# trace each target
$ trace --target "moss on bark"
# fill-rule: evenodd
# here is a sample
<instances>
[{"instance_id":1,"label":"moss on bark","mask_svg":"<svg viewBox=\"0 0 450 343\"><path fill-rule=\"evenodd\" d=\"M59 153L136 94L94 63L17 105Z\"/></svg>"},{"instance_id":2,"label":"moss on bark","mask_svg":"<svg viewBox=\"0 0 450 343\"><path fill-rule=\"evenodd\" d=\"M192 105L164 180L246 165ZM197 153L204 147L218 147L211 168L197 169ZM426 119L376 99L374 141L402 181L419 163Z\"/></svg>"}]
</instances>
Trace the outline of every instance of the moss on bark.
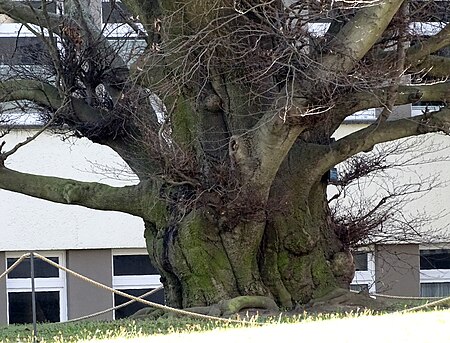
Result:
<instances>
[{"instance_id":1,"label":"moss on bark","mask_svg":"<svg viewBox=\"0 0 450 343\"><path fill-rule=\"evenodd\" d=\"M322 297L338 287L347 287L353 275L353 267L349 253L338 243L328 218L327 205L321 201L325 197L321 194L308 197L310 204L301 199L289 203L291 207L267 219L262 215L250 220L244 218L233 227L224 229L211 215L206 215L207 208L192 209L177 221L162 227L148 225L147 234L147 241L152 258L162 270L169 303L185 308L210 306L223 300L241 296L265 296L273 299L282 307L291 308L298 304L306 304L312 299ZM323 192L325 187L317 187L314 191Z\"/></svg>"}]
</instances>

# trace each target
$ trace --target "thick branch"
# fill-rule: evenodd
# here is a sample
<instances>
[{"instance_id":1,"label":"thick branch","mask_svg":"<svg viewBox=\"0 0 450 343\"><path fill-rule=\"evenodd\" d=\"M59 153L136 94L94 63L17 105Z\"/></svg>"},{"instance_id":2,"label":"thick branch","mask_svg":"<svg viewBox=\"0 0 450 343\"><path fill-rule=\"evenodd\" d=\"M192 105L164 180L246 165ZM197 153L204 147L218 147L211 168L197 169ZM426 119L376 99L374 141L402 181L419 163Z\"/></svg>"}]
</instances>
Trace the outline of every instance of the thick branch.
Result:
<instances>
[{"instance_id":1,"label":"thick branch","mask_svg":"<svg viewBox=\"0 0 450 343\"><path fill-rule=\"evenodd\" d=\"M319 178L323 175L331 168L358 153L371 150L374 145L412 136L435 132L439 132L450 133L450 109L445 108L439 111L418 116L393 121L377 122L365 128L347 136L330 145L324 145L301 142L295 146L291 153L293 157L290 161L289 168L293 171L294 175L305 175L305 166L309 166L314 165L314 169L307 168L308 175L315 179ZM419 87L424 90L425 96L434 94L431 90L433 87L445 89L448 94L448 87L442 85L426 86ZM442 92L440 96L430 96L426 98L431 101L442 101ZM408 104L407 96L403 91L403 100ZM298 161L297 156L302 156ZM446 95L450 100L450 94ZM303 162L307 159L308 163Z\"/></svg>"},{"instance_id":2,"label":"thick branch","mask_svg":"<svg viewBox=\"0 0 450 343\"><path fill-rule=\"evenodd\" d=\"M56 87L40 81L34 80L19 79L17 80L11 80L0 83L0 100L1 102L26 100L31 101L39 105L51 108L55 110L61 106L62 100Z\"/></svg>"},{"instance_id":3,"label":"thick branch","mask_svg":"<svg viewBox=\"0 0 450 343\"><path fill-rule=\"evenodd\" d=\"M75 32L79 31L84 40L92 42L91 48L95 46L96 49L103 52L103 56L110 60L111 69L119 68L123 71L128 69L127 65L114 49L106 38L102 34L99 28L92 24L92 18L87 18L83 17L83 13L78 13L78 23L71 18L58 14L46 12L43 10L33 8L25 4L21 4L16 1L6 0L0 0L0 13L7 15L20 23L37 25L42 28L45 28L58 35L61 29L68 25L71 26L70 30ZM75 13L80 12L75 9Z\"/></svg>"},{"instance_id":4,"label":"thick branch","mask_svg":"<svg viewBox=\"0 0 450 343\"><path fill-rule=\"evenodd\" d=\"M92 182L84 182L56 177L35 175L16 171L4 167L0 167L0 188L11 191L54 202L58 203L67 204L78 205L93 209L102 210L107 210L123 212L142 217L151 220L155 220L152 218L152 209L158 201L156 198L151 198L152 194L151 190L142 183L138 185L121 187L114 187L103 184Z\"/></svg>"},{"instance_id":5,"label":"thick branch","mask_svg":"<svg viewBox=\"0 0 450 343\"><path fill-rule=\"evenodd\" d=\"M330 161L330 166L337 164L358 153L371 150L373 146L380 143L392 141L403 138L434 132L443 132L447 134L450 132L450 109L446 108L435 113L429 114L425 114L421 116L393 121L389 121L382 123L375 123L363 129L342 138L330 146L333 157Z\"/></svg>"},{"instance_id":6,"label":"thick branch","mask_svg":"<svg viewBox=\"0 0 450 343\"><path fill-rule=\"evenodd\" d=\"M38 26L45 27L54 32L57 32L59 26L62 22L61 16L54 13L47 13L44 15L43 11L31 7L30 5L21 3L16 1L4 0L0 0L0 13L5 14L19 22L38 25Z\"/></svg>"},{"instance_id":7,"label":"thick branch","mask_svg":"<svg viewBox=\"0 0 450 343\"><path fill-rule=\"evenodd\" d=\"M326 55L323 60L324 70L332 70L338 72L344 72L349 70L365 55L381 36L402 4L404 0L387 0L379 2L372 6L369 6L358 11L354 18L343 27L331 42L330 50L330 54Z\"/></svg>"},{"instance_id":8,"label":"thick branch","mask_svg":"<svg viewBox=\"0 0 450 343\"><path fill-rule=\"evenodd\" d=\"M64 113L66 123L70 125L72 129L78 130L88 138L98 143L109 146L122 157L138 176L145 175L148 171L147 165L144 172L139 172L142 166L142 160L136 157L141 150L138 146L131 146L119 137L108 137L100 139L97 137L91 137L84 131L90 128L101 128L108 124L108 115L100 110L89 106L83 99L70 97L70 109ZM0 102L27 100L48 108L55 112L63 106L63 102L57 89L52 85L35 80L18 79L6 81L0 84ZM156 161L153 162L158 165Z\"/></svg>"},{"instance_id":9,"label":"thick branch","mask_svg":"<svg viewBox=\"0 0 450 343\"><path fill-rule=\"evenodd\" d=\"M366 91L362 92L352 93L345 97L342 97L333 110L336 114L332 121L336 122L336 129L346 117L358 111L373 108L383 107L386 103L389 89L386 87L384 88L376 89L371 92ZM450 102L450 87L449 83L434 83L436 84L420 85L413 85L399 86L395 102L395 106L413 103L420 101L435 101Z\"/></svg>"},{"instance_id":10,"label":"thick branch","mask_svg":"<svg viewBox=\"0 0 450 343\"><path fill-rule=\"evenodd\" d=\"M294 107L286 112L287 121L283 119L282 114L270 112L266 113L256 125L254 131L241 136L233 136L230 140L230 152L232 159L240 173L242 181L254 189L259 191L262 197L267 196L274 178L282 162L291 148L296 139L304 128L301 124L291 125L292 117L299 116L299 109Z\"/></svg>"},{"instance_id":11,"label":"thick branch","mask_svg":"<svg viewBox=\"0 0 450 343\"><path fill-rule=\"evenodd\" d=\"M437 51L449 45L450 45L450 24L447 24L440 32L433 36L425 40L419 42L411 47L407 50L406 59L406 65L410 65L414 66L422 63L424 58Z\"/></svg>"},{"instance_id":12,"label":"thick branch","mask_svg":"<svg viewBox=\"0 0 450 343\"><path fill-rule=\"evenodd\" d=\"M450 73L450 58L441 56L434 55L430 55L422 59L420 63L414 66L411 70L416 72L425 74L429 76L440 78L448 78Z\"/></svg>"},{"instance_id":13,"label":"thick branch","mask_svg":"<svg viewBox=\"0 0 450 343\"><path fill-rule=\"evenodd\" d=\"M0 100L1 102L26 100L31 101L38 105L50 108L55 111L63 105L63 100L61 98L57 88L51 85L37 80L18 79L5 81L0 84ZM82 122L86 124L95 125L102 122L103 116L98 110L90 106L84 101L78 98L71 98L72 105L72 109L75 113L77 122Z\"/></svg>"}]
</instances>

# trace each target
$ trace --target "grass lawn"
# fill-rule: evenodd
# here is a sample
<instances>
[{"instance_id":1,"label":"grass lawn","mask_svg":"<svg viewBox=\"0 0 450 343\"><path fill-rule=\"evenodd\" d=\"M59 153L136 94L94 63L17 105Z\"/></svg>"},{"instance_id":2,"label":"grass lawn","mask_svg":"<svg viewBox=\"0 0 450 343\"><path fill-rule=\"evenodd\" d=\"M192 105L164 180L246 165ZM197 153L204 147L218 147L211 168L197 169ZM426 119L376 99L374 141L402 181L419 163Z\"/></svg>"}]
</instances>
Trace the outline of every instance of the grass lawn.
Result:
<instances>
[{"instance_id":1,"label":"grass lawn","mask_svg":"<svg viewBox=\"0 0 450 343\"><path fill-rule=\"evenodd\" d=\"M178 342L189 343L244 342L248 343L265 342L313 342L317 343L328 342L342 343L346 342L385 343L399 343L450 342L450 311L444 311L426 312L410 314L397 314L378 316L363 316L355 318L334 319L285 324L273 324L261 327L230 329L217 329L201 333L194 332L188 333L175 333L162 336L144 337L136 338L126 342L139 343L148 342L157 343ZM117 338L100 342L121 342L123 339Z\"/></svg>"},{"instance_id":2,"label":"grass lawn","mask_svg":"<svg viewBox=\"0 0 450 343\"><path fill-rule=\"evenodd\" d=\"M272 319L267 325L248 327L242 326L237 328L233 325L220 323L209 323L197 320L181 319L162 319L150 321L134 321L128 320L112 322L88 322L68 324L40 324L38 328L38 342L127 342L133 343L150 342L155 343L178 342L188 343L245 342L251 343L262 342L290 342L293 338L297 342L353 342L374 342L378 343L393 342L397 343L450 342L450 310L400 314L348 316L343 318L337 316L299 317L284 319L289 323L278 323L278 319ZM31 326L19 325L0 328L0 342L31 342Z\"/></svg>"}]
</instances>

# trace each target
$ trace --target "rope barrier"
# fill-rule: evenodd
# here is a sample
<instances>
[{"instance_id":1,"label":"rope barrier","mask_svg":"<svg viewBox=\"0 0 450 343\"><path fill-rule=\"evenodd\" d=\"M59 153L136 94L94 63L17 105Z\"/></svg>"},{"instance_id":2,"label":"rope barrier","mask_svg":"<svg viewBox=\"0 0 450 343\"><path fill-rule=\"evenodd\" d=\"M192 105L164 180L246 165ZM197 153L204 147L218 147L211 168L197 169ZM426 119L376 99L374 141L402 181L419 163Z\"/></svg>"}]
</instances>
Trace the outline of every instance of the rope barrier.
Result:
<instances>
[{"instance_id":1,"label":"rope barrier","mask_svg":"<svg viewBox=\"0 0 450 343\"><path fill-rule=\"evenodd\" d=\"M411 300L438 300L444 298L442 297L423 297L403 296L397 296L384 294L374 293L369 293L369 296L386 298L391 299ZM354 290L350 290L350 292L355 293L361 293L358 291Z\"/></svg>"},{"instance_id":2,"label":"rope barrier","mask_svg":"<svg viewBox=\"0 0 450 343\"><path fill-rule=\"evenodd\" d=\"M35 257L40 259L55 267L60 269L74 276L94 285L98 287L109 291L113 293L136 301L144 304L148 306L163 310L163 311L172 312L178 314L186 315L197 318L231 323L243 324L248 325L266 325L263 323L237 320L218 317L206 315L174 308L149 301L126 293L112 288L73 271L65 267L61 266L53 261L37 253L34 253Z\"/></svg>"},{"instance_id":3,"label":"rope barrier","mask_svg":"<svg viewBox=\"0 0 450 343\"><path fill-rule=\"evenodd\" d=\"M15 262L7 269L0 275L0 279L2 279L4 277L17 267L24 259L29 257L30 255L30 253L26 253L19 257L19 259Z\"/></svg>"},{"instance_id":4,"label":"rope barrier","mask_svg":"<svg viewBox=\"0 0 450 343\"><path fill-rule=\"evenodd\" d=\"M400 311L396 312L399 313L403 313L416 311L422 309L429 307L436 306L442 303L449 302L450 302L450 296L432 302L421 305L407 309Z\"/></svg>"},{"instance_id":5,"label":"rope barrier","mask_svg":"<svg viewBox=\"0 0 450 343\"><path fill-rule=\"evenodd\" d=\"M404 296L398 296L383 294L373 293L369 295L372 295L376 297L379 297L391 299L411 300L438 300L444 298L442 297L422 297Z\"/></svg>"},{"instance_id":6,"label":"rope barrier","mask_svg":"<svg viewBox=\"0 0 450 343\"><path fill-rule=\"evenodd\" d=\"M122 308L136 302L135 300L130 300L124 303L95 313L72 319L65 321L65 323L75 322L78 321L95 317L102 314ZM143 298L155 293L163 289L163 285L159 287L151 290L138 297L142 299Z\"/></svg>"},{"instance_id":7,"label":"rope barrier","mask_svg":"<svg viewBox=\"0 0 450 343\"><path fill-rule=\"evenodd\" d=\"M112 293L122 296L131 300L120 305L81 317L66 321L66 323L78 321L90 318L127 306L132 303L139 302L151 307L178 314L204 319L231 323L235 323L249 325L265 325L265 324L252 321L246 321L224 318L201 314L171 307L146 300L143 298L156 292L164 288L162 286L152 290L138 297L126 293L112 288L60 265L57 263L37 253L33 253L35 257L63 271L98 287L109 291ZM412 300L435 300L435 301L396 312L393 313L401 313L410 312L441 304L446 302L450 302L450 297L417 297L397 296L374 293L370 293L371 296L395 299ZM4 277L17 267L23 260L30 257L30 253L25 253L0 275L0 279Z\"/></svg>"}]
</instances>

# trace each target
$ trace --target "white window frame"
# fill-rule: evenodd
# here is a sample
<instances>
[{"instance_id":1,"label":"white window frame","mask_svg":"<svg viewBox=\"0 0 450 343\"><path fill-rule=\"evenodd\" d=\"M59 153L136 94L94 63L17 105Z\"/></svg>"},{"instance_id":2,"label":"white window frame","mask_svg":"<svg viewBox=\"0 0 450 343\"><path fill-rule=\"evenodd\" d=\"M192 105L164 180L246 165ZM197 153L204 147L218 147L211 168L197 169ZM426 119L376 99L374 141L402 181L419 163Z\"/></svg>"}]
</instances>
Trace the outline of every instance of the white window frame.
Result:
<instances>
[{"instance_id":1,"label":"white window frame","mask_svg":"<svg viewBox=\"0 0 450 343\"><path fill-rule=\"evenodd\" d=\"M148 256L147 250L142 248L142 249L137 248L135 249L112 249L111 257L112 261L112 271L111 269L112 277L112 284L113 288L118 290L131 289L153 289L162 286L159 274L147 275L136 275L114 276L114 256L135 255L143 255ZM115 306L114 295L113 296L113 306ZM113 313L113 317L115 320L115 310Z\"/></svg>"},{"instance_id":2,"label":"white window frame","mask_svg":"<svg viewBox=\"0 0 450 343\"><path fill-rule=\"evenodd\" d=\"M439 283L450 282L450 269L420 269L420 283ZM422 246L419 251L426 250L432 250L443 249L450 250L450 246L434 247Z\"/></svg>"},{"instance_id":3,"label":"white window frame","mask_svg":"<svg viewBox=\"0 0 450 343\"><path fill-rule=\"evenodd\" d=\"M375 253L368 251L360 251L367 253L367 270L363 271L356 271L353 279L350 285L367 285L368 287L369 293L376 293L375 270Z\"/></svg>"},{"instance_id":4,"label":"white window frame","mask_svg":"<svg viewBox=\"0 0 450 343\"><path fill-rule=\"evenodd\" d=\"M369 108L371 109L362 110L354 113L345 118L345 122L366 121L374 121L378 118L377 109L375 108Z\"/></svg>"},{"instance_id":5,"label":"white window frame","mask_svg":"<svg viewBox=\"0 0 450 343\"><path fill-rule=\"evenodd\" d=\"M422 115L424 114L427 109L428 111L429 112L433 112L441 110L444 107L442 106L435 105L431 106L422 106L412 105L411 114L412 117Z\"/></svg>"},{"instance_id":6,"label":"white window frame","mask_svg":"<svg viewBox=\"0 0 450 343\"><path fill-rule=\"evenodd\" d=\"M58 269L59 273L59 277L45 278L35 278L35 292L59 291L60 312L59 315L61 322L67 321L67 282L66 273L60 269ZM7 295L6 299L7 307L7 321L9 324L9 293L31 292L31 278L19 278L9 279L7 275L6 280L6 285ZM65 252L61 251L39 251L38 253L48 258L54 257L58 258L59 265L65 266L66 264ZM7 258L19 258L27 252L7 252L5 258L5 268L7 268Z\"/></svg>"},{"instance_id":7,"label":"white window frame","mask_svg":"<svg viewBox=\"0 0 450 343\"><path fill-rule=\"evenodd\" d=\"M450 269L420 269L420 284L441 283L450 283ZM419 251L426 250L442 249L446 249L450 250L450 246L434 247L426 246L422 246Z\"/></svg>"},{"instance_id":8,"label":"white window frame","mask_svg":"<svg viewBox=\"0 0 450 343\"><path fill-rule=\"evenodd\" d=\"M450 269L429 269L425 270L420 270L420 282L423 283L450 283Z\"/></svg>"}]
</instances>

